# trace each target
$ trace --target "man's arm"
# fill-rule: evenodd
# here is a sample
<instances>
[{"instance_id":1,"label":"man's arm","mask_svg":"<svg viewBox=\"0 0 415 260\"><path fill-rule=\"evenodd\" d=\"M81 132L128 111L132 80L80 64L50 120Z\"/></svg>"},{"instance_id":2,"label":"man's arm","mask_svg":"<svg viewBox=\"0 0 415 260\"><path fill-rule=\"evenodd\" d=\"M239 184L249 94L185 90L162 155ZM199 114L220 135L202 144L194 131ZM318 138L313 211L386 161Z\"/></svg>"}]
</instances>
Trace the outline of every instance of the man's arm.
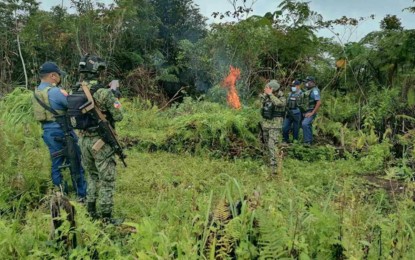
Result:
<instances>
[{"instance_id":1,"label":"man's arm","mask_svg":"<svg viewBox=\"0 0 415 260\"><path fill-rule=\"evenodd\" d=\"M110 89L99 89L94 95L100 108L104 109L109 112L112 116L113 120L117 122L122 120L123 119L122 108L120 101L114 96Z\"/></svg>"},{"instance_id":2,"label":"man's arm","mask_svg":"<svg viewBox=\"0 0 415 260\"><path fill-rule=\"evenodd\" d=\"M57 109L67 109L68 103L67 99L68 93L63 89L59 87L54 87L49 90L49 99L52 100L54 100L52 101L60 107L54 108Z\"/></svg>"},{"instance_id":3,"label":"man's arm","mask_svg":"<svg viewBox=\"0 0 415 260\"><path fill-rule=\"evenodd\" d=\"M269 96L273 104L278 107L282 107L286 106L286 99L284 97L282 92L281 91L279 92L278 93L276 97L273 93L269 94Z\"/></svg>"},{"instance_id":4,"label":"man's arm","mask_svg":"<svg viewBox=\"0 0 415 260\"><path fill-rule=\"evenodd\" d=\"M309 117L312 116L317 113L321 105L320 91L319 93L319 90L316 94L316 92L313 92L314 98L316 100L316 104L313 110L312 111L305 114L305 117Z\"/></svg>"}]
</instances>

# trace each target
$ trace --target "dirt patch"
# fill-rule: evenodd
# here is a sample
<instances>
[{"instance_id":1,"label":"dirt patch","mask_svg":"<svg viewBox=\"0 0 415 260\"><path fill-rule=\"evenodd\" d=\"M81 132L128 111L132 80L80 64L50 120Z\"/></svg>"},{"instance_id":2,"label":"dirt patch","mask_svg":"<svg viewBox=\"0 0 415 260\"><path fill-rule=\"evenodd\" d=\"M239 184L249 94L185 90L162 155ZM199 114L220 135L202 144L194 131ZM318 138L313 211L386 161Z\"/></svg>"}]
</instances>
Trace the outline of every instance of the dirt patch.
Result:
<instances>
[{"instance_id":1,"label":"dirt patch","mask_svg":"<svg viewBox=\"0 0 415 260\"><path fill-rule=\"evenodd\" d=\"M393 180L385 179L375 175L365 175L367 176L363 176L363 177L367 182L370 186L372 189L380 188L384 189L388 194L392 196L401 194L408 190L408 187L404 181L397 180Z\"/></svg>"}]
</instances>

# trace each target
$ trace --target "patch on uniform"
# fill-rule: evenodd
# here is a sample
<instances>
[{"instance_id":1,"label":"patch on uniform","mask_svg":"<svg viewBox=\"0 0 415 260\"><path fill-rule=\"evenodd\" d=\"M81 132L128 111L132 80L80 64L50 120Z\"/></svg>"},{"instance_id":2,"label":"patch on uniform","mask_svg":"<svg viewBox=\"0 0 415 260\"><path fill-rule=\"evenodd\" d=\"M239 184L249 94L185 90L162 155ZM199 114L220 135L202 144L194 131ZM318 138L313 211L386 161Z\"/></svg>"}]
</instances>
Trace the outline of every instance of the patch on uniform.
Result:
<instances>
[{"instance_id":1,"label":"patch on uniform","mask_svg":"<svg viewBox=\"0 0 415 260\"><path fill-rule=\"evenodd\" d=\"M314 90L313 93L314 95L318 95L319 93L319 91L318 90Z\"/></svg>"},{"instance_id":2,"label":"patch on uniform","mask_svg":"<svg viewBox=\"0 0 415 260\"><path fill-rule=\"evenodd\" d=\"M64 96L68 96L67 90L66 92L64 89L60 89L60 91Z\"/></svg>"},{"instance_id":3,"label":"patch on uniform","mask_svg":"<svg viewBox=\"0 0 415 260\"><path fill-rule=\"evenodd\" d=\"M118 109L121 108L121 103L119 101L115 101L114 104L114 108Z\"/></svg>"}]
</instances>

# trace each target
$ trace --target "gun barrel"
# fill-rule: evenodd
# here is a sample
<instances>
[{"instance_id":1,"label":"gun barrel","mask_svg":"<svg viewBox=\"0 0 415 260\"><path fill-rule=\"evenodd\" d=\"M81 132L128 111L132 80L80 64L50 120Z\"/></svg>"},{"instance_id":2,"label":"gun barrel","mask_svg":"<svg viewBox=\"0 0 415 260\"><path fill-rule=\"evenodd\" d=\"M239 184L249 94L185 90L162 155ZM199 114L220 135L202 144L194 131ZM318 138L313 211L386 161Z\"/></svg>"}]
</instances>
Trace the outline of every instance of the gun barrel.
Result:
<instances>
[{"instance_id":1,"label":"gun barrel","mask_svg":"<svg viewBox=\"0 0 415 260\"><path fill-rule=\"evenodd\" d=\"M81 110L90 105L91 104L93 103L89 101L87 102L78 108Z\"/></svg>"}]
</instances>

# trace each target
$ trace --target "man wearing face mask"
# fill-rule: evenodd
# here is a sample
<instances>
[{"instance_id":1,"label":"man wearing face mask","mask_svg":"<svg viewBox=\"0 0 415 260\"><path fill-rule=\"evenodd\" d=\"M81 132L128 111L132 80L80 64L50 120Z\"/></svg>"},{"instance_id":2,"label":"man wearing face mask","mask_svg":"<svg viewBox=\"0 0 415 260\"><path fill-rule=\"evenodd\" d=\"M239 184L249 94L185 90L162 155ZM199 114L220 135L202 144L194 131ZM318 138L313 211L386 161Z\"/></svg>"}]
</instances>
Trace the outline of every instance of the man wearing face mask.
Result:
<instances>
[{"instance_id":1,"label":"man wearing face mask","mask_svg":"<svg viewBox=\"0 0 415 260\"><path fill-rule=\"evenodd\" d=\"M304 144L308 146L312 144L313 139L312 128L312 123L314 120L321 105L320 91L316 85L314 77L308 76L305 81L306 90L303 97L303 107L305 111L304 114L304 118L302 121L302 125L304 141Z\"/></svg>"},{"instance_id":2,"label":"man wearing face mask","mask_svg":"<svg viewBox=\"0 0 415 260\"><path fill-rule=\"evenodd\" d=\"M272 169L272 173L275 174L277 167L277 159L276 157L278 153L277 149L277 145L279 141L283 118L285 114L285 110L286 100L283 93L280 89L280 85L277 80L272 80L267 83L264 89L264 93L260 95L262 103L261 114L263 119L261 123L263 133L263 137L264 143L267 148L269 154L270 164Z\"/></svg>"},{"instance_id":3,"label":"man wearing face mask","mask_svg":"<svg viewBox=\"0 0 415 260\"><path fill-rule=\"evenodd\" d=\"M64 153L65 145L65 133L62 127L56 120L65 115L67 108L67 99L68 93L58 86L64 73L54 62L45 62L40 68L39 74L41 81L40 85L35 89L33 97L33 106L35 119L40 122L43 130L42 138L49 149L52 161L51 174L53 184L61 189L63 180L61 169L64 163L67 159ZM74 173L75 179L72 180L78 196L79 202L82 202L86 196L86 182L84 178L84 171L81 165L78 173ZM81 158L79 146L75 145L75 154L77 155L79 166ZM69 132L76 143L77 137L73 131Z\"/></svg>"},{"instance_id":4,"label":"man wearing face mask","mask_svg":"<svg viewBox=\"0 0 415 260\"><path fill-rule=\"evenodd\" d=\"M302 114L299 106L301 105L302 92L300 88L301 82L297 80L293 80L291 88L291 92L288 96L286 109L288 114L284 120L283 127L282 132L283 130L283 142L289 143L289 133L292 129L293 136L293 140L298 140L299 129L302 117Z\"/></svg>"}]
</instances>

